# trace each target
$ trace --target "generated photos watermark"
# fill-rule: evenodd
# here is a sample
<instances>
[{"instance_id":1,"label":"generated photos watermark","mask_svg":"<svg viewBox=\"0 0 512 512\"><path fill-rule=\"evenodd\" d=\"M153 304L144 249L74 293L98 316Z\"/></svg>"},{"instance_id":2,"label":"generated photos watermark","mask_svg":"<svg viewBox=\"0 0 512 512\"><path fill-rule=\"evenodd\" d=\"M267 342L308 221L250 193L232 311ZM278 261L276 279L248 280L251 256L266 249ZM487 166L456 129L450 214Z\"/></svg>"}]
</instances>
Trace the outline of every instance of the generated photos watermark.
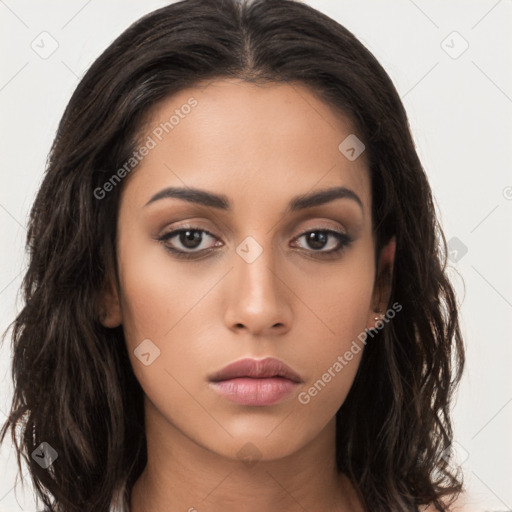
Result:
<instances>
[{"instance_id":1,"label":"generated photos watermark","mask_svg":"<svg viewBox=\"0 0 512 512\"><path fill-rule=\"evenodd\" d=\"M401 303L395 302L385 313L380 320L376 320L375 328L367 329L359 334L356 340L353 340L351 346L343 355L339 355L336 360L316 382L306 390L298 394L298 400L301 404L306 405L310 403L311 399L319 394L333 378L337 376L362 349L362 345L366 346L368 337L372 338L390 322L402 308Z\"/></svg>"},{"instance_id":2,"label":"generated photos watermark","mask_svg":"<svg viewBox=\"0 0 512 512\"><path fill-rule=\"evenodd\" d=\"M102 186L95 188L93 193L96 199L100 200L105 198L107 194L113 190L150 152L153 149L162 141L165 135L170 133L199 103L195 98L191 97L179 109L175 109L175 114L171 115L167 121L161 123L152 130L151 134L147 137L145 142L135 150L122 166L117 169L108 180L104 182Z\"/></svg>"}]
</instances>

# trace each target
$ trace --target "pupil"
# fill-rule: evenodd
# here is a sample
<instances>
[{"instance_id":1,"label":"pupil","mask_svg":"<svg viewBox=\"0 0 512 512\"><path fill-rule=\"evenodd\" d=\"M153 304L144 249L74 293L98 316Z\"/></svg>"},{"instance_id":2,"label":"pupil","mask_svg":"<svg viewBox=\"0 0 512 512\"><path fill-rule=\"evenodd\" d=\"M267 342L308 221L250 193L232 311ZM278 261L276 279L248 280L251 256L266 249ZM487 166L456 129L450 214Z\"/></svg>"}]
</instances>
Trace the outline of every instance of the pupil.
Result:
<instances>
[{"instance_id":1,"label":"pupil","mask_svg":"<svg viewBox=\"0 0 512 512\"><path fill-rule=\"evenodd\" d=\"M326 233L318 232L311 232L307 238L308 243L312 248L319 249L323 248L325 246L327 239L327 235Z\"/></svg>"},{"instance_id":2,"label":"pupil","mask_svg":"<svg viewBox=\"0 0 512 512\"><path fill-rule=\"evenodd\" d=\"M194 230L188 230L181 233L180 236L180 240L186 248L193 249L200 245L201 241L201 235L198 231Z\"/></svg>"}]
</instances>

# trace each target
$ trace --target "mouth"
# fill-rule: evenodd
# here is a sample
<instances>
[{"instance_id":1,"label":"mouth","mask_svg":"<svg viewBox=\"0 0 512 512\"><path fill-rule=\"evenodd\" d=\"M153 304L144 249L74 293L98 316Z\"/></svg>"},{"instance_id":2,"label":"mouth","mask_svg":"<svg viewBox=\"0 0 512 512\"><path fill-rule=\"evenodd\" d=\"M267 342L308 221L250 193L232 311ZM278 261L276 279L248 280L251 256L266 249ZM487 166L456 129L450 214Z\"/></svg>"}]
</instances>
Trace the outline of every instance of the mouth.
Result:
<instances>
[{"instance_id":1,"label":"mouth","mask_svg":"<svg viewBox=\"0 0 512 512\"><path fill-rule=\"evenodd\" d=\"M292 369L280 360L273 358L259 360L247 358L232 363L213 375L209 378L210 386L221 396L231 401L242 405L261 406L276 404L294 391L302 381L301 377Z\"/></svg>"}]
</instances>

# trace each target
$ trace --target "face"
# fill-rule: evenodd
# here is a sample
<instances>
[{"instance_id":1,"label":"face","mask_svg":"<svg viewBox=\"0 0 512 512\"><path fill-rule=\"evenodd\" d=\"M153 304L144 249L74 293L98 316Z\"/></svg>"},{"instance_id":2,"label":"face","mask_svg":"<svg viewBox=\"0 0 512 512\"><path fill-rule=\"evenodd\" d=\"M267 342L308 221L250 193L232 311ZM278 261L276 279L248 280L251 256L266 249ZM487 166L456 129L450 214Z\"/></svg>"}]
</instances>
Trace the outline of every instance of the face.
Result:
<instances>
[{"instance_id":1,"label":"face","mask_svg":"<svg viewBox=\"0 0 512 512\"><path fill-rule=\"evenodd\" d=\"M347 158L337 146L355 131L348 119L331 109L303 86L284 84L258 86L235 80L221 80L184 90L159 104L151 113L141 139L148 149L135 170L124 181L119 212L117 250L121 294L110 296L104 324L111 327L122 323L134 371L145 393L147 414L169 430L183 435L211 451L232 458L250 441L263 460L286 456L300 449L319 435L334 418L353 382L363 352L353 350L350 361L344 356L365 327L374 326L376 273L372 229L370 180L364 152L356 160ZM227 396L209 379L228 364L246 358L261 359L269 357L280 359L296 373L299 381L284 387L276 384L279 377L267 380L268 388L258 390L246 383L222 389L238 393ZM305 197L335 188L339 192L320 200L304 201ZM195 188L220 198L209 198L207 204L196 202L209 196L189 193ZM190 194L189 200L171 193L170 186Z\"/></svg>"}]
</instances>

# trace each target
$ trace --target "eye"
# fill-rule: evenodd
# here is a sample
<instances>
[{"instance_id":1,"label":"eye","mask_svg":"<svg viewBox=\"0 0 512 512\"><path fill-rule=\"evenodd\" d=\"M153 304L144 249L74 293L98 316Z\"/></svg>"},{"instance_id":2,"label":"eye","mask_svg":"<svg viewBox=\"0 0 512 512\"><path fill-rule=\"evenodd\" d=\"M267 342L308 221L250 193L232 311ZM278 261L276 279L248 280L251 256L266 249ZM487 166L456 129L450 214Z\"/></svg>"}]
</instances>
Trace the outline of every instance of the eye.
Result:
<instances>
[{"instance_id":1,"label":"eye","mask_svg":"<svg viewBox=\"0 0 512 512\"><path fill-rule=\"evenodd\" d=\"M205 243L205 237L218 240L213 234L201 228L192 226L186 226L172 231L156 239L163 244L166 250L179 258L199 258L214 250L214 248L223 245L220 241L209 246ZM349 245L353 240L350 236L345 233L327 229L315 229L305 232L294 240L297 241L305 237L307 245L312 249L300 248L319 257L334 257ZM334 246L327 250L322 250L329 245Z\"/></svg>"},{"instance_id":2,"label":"eye","mask_svg":"<svg viewBox=\"0 0 512 512\"><path fill-rule=\"evenodd\" d=\"M309 252L317 253L321 257L335 256L348 246L353 240L348 234L328 229L313 229L315 230L310 230L297 237L296 240L304 238L307 244L312 250L305 249ZM330 245L332 247L328 250L322 250Z\"/></svg>"},{"instance_id":3,"label":"eye","mask_svg":"<svg viewBox=\"0 0 512 512\"><path fill-rule=\"evenodd\" d=\"M165 234L157 239L158 241L162 242L167 250L178 257L187 258L194 257L197 255L203 254L212 250L214 246L222 244L215 244L209 248L204 246L204 235L210 238L215 239L214 235L203 229L196 227L190 226L178 229ZM176 239L174 243L170 243L172 239Z\"/></svg>"}]
</instances>

